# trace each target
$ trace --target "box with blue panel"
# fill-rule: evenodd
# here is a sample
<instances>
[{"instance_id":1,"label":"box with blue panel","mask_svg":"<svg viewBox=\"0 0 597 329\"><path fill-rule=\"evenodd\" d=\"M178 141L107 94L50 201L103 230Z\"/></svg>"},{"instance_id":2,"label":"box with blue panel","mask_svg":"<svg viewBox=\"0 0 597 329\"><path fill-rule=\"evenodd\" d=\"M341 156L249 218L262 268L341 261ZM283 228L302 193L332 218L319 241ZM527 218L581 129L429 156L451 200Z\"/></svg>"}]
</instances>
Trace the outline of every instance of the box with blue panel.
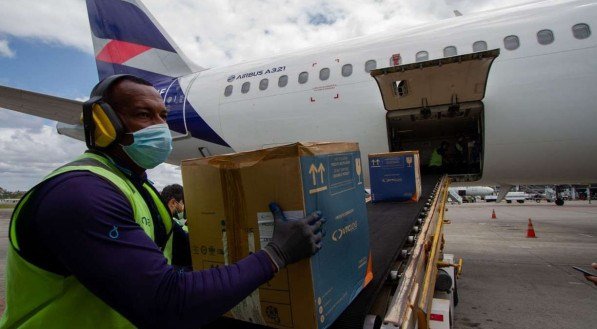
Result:
<instances>
[{"instance_id":1,"label":"box with blue panel","mask_svg":"<svg viewBox=\"0 0 597 329\"><path fill-rule=\"evenodd\" d=\"M371 188L371 196L372 202L393 201L397 201L401 202L408 201L418 201L421 194L421 183L420 174L419 155L418 151L404 151L400 152L394 152L374 154L369 154L369 168Z\"/></svg>"},{"instance_id":2,"label":"box with blue panel","mask_svg":"<svg viewBox=\"0 0 597 329\"><path fill-rule=\"evenodd\" d=\"M268 149L183 161L182 171L187 215L194 268L199 270L233 263L260 249L270 241L273 233L273 217L267 206L272 201L279 203L289 220L301 218L319 209L328 220L324 225L323 248L315 256L284 268L269 282L263 285L230 311L227 316L241 320L279 328L315 329L329 327L372 278L369 248L369 233L365 201L364 180L358 143L298 143Z\"/></svg>"}]
</instances>

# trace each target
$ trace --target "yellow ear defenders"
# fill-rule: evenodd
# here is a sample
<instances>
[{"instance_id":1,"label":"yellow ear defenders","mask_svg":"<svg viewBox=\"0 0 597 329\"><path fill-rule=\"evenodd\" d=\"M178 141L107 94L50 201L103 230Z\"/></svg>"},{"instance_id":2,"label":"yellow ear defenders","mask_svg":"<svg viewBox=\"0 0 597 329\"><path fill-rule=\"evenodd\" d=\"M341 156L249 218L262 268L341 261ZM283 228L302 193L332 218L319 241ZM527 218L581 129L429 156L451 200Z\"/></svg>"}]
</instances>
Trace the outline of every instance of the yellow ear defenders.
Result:
<instances>
[{"instance_id":1,"label":"yellow ear defenders","mask_svg":"<svg viewBox=\"0 0 597 329\"><path fill-rule=\"evenodd\" d=\"M137 78L127 74L118 74L106 78L99 82L93 89L89 99L83 105L83 121L86 144L89 149L106 149L121 138L125 131L123 124L116 113L110 105L106 102L103 99L107 90L115 83L126 77Z\"/></svg>"}]
</instances>

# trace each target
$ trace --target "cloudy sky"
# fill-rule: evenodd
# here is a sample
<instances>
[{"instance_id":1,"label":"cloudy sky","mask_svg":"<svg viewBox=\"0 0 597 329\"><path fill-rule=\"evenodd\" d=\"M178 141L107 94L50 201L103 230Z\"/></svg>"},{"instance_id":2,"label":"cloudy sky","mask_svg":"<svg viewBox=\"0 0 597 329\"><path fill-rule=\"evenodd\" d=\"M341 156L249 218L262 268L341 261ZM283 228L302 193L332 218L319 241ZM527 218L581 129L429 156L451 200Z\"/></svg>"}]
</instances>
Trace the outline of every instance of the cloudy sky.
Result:
<instances>
[{"instance_id":1,"label":"cloudy sky","mask_svg":"<svg viewBox=\"0 0 597 329\"><path fill-rule=\"evenodd\" d=\"M529 2L532 0L332 0L325 1L306 0L143 0L147 7L178 44L186 55L202 67L218 67L277 54L282 54L335 41L402 28L453 17L455 9L466 15L481 11ZM84 100L97 80L93 51L84 0L1 0L0 5L0 84L73 99ZM57 134L54 122L0 108L0 187L10 190L27 190L53 169L80 154L84 149L84 143ZM181 182L180 169L171 165L161 165L150 171L150 177L159 188L174 182Z\"/></svg>"}]
</instances>

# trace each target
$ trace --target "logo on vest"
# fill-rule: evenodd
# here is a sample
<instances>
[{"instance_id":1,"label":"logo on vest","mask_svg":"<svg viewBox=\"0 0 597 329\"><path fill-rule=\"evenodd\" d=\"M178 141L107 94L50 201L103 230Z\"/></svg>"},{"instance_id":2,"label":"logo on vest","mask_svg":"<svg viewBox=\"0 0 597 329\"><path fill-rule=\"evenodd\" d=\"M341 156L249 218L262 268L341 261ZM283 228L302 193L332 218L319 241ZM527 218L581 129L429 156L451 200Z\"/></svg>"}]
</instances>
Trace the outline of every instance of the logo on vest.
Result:
<instances>
[{"instance_id":1,"label":"logo on vest","mask_svg":"<svg viewBox=\"0 0 597 329\"><path fill-rule=\"evenodd\" d=\"M141 219L141 221L144 225L149 226L151 225L151 223L150 219L144 216Z\"/></svg>"},{"instance_id":2,"label":"logo on vest","mask_svg":"<svg viewBox=\"0 0 597 329\"><path fill-rule=\"evenodd\" d=\"M118 228L117 226L113 226L112 230L110 230L108 234L110 238L115 239L117 239L119 236Z\"/></svg>"},{"instance_id":3,"label":"logo on vest","mask_svg":"<svg viewBox=\"0 0 597 329\"><path fill-rule=\"evenodd\" d=\"M338 241L351 232L356 230L358 226L358 222L354 221L353 222L349 224L334 231L332 235L332 240L337 242Z\"/></svg>"}]
</instances>

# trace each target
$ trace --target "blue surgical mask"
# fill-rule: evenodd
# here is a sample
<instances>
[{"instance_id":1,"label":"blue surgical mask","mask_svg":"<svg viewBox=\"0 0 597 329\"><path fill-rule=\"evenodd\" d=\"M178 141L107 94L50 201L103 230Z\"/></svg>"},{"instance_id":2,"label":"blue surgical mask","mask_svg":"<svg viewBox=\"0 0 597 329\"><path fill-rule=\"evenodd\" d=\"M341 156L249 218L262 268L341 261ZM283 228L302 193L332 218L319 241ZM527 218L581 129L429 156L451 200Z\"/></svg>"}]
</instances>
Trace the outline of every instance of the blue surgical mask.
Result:
<instances>
[{"instance_id":1,"label":"blue surgical mask","mask_svg":"<svg viewBox=\"0 0 597 329\"><path fill-rule=\"evenodd\" d=\"M122 146L125 153L139 166L146 169L151 169L164 162L168 157L172 150L172 139L170 131L167 124L157 124L142 129L132 133L134 141L131 145L124 145Z\"/></svg>"}]
</instances>

